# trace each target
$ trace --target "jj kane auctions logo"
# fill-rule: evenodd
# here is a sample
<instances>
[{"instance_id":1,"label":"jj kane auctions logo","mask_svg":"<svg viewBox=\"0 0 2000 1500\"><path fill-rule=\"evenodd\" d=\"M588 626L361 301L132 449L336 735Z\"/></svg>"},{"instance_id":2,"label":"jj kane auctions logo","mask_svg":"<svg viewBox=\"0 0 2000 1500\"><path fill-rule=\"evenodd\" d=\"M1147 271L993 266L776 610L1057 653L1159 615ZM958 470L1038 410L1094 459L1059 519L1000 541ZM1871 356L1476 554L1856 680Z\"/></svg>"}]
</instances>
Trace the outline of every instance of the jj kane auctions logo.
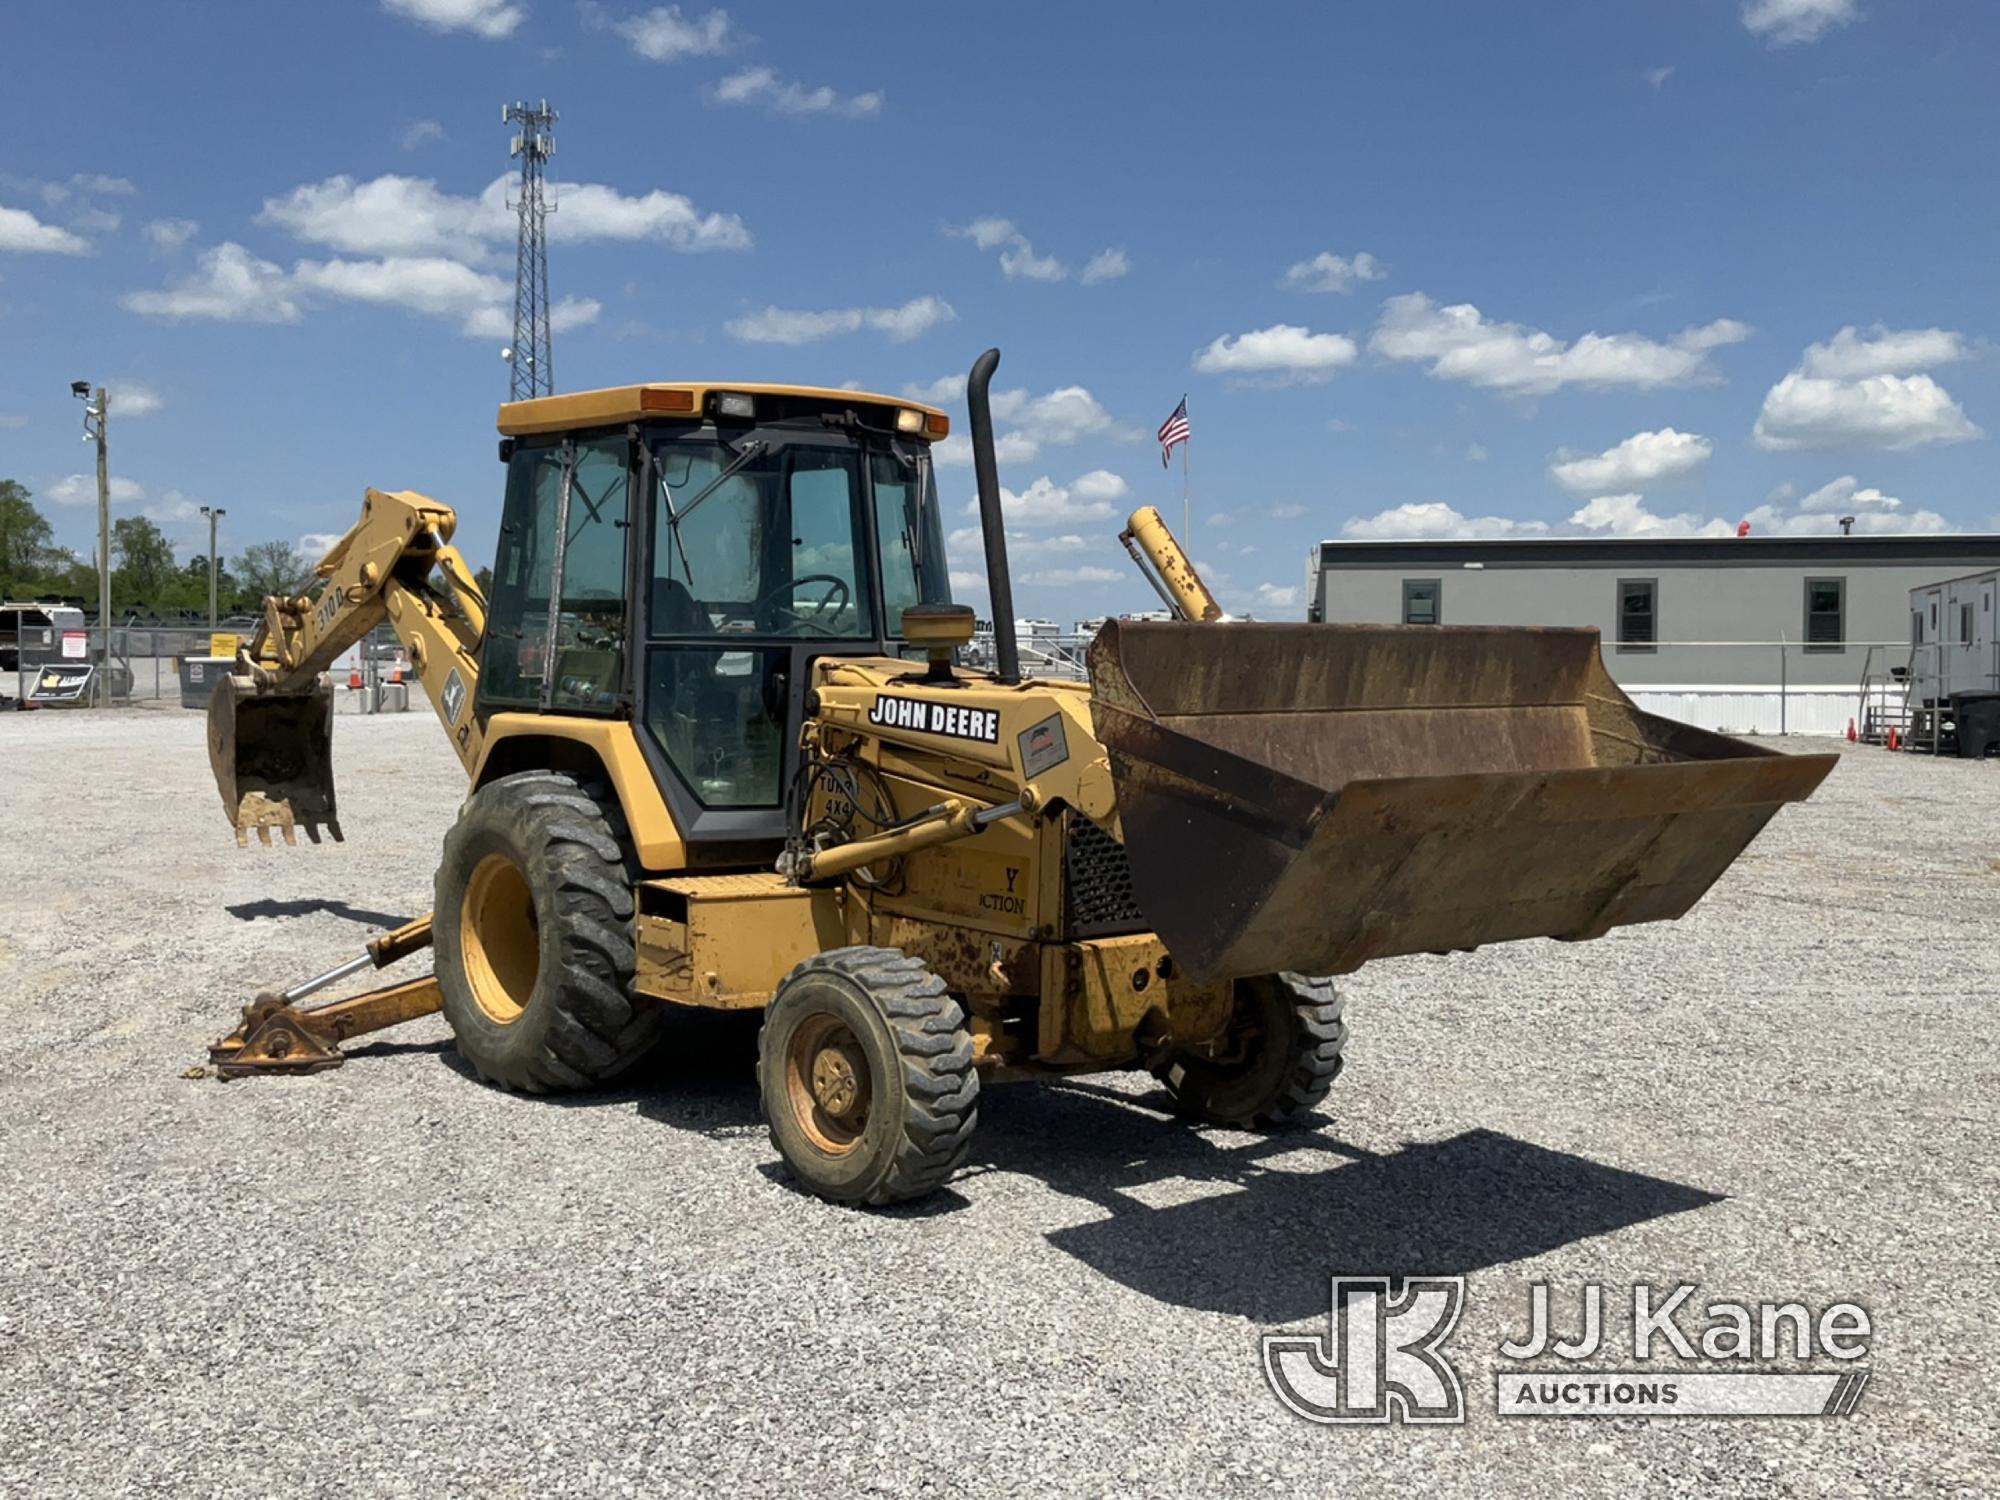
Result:
<instances>
[{"instance_id":1,"label":"jj kane auctions logo","mask_svg":"<svg viewBox=\"0 0 2000 1500\"><path fill-rule=\"evenodd\" d=\"M1526 1330L1500 1344L1494 1403L1499 1416L1845 1416L1855 1411L1871 1372L1852 1363L1865 1357L1872 1326L1868 1311L1855 1302L1834 1302L1815 1314L1804 1303L1711 1301L1696 1311L1693 1285L1681 1284L1664 1293L1641 1283L1630 1290L1632 1369L1582 1369L1604 1348L1606 1296L1600 1283L1583 1284L1573 1337L1557 1333L1548 1283L1531 1286ZM1333 1277L1326 1334L1266 1336L1262 1341L1264 1378L1285 1408L1314 1423L1460 1424L1466 1417L1460 1373L1444 1351L1465 1306L1465 1277ZM1668 1361L1763 1365L1823 1359L1838 1362L1834 1369L1676 1369Z\"/></svg>"}]
</instances>

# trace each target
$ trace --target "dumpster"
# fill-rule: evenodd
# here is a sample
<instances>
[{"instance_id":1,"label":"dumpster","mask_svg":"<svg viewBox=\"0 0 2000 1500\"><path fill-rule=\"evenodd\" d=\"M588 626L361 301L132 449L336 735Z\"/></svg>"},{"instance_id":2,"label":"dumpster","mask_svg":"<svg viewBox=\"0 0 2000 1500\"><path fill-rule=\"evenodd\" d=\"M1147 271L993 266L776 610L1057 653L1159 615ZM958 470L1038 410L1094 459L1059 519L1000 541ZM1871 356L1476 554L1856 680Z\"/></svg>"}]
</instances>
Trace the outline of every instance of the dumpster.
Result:
<instances>
[{"instance_id":1,"label":"dumpster","mask_svg":"<svg viewBox=\"0 0 2000 1500\"><path fill-rule=\"evenodd\" d=\"M183 656L179 659L181 703L184 708L205 709L217 683L227 679L233 666L233 659L228 657Z\"/></svg>"}]
</instances>

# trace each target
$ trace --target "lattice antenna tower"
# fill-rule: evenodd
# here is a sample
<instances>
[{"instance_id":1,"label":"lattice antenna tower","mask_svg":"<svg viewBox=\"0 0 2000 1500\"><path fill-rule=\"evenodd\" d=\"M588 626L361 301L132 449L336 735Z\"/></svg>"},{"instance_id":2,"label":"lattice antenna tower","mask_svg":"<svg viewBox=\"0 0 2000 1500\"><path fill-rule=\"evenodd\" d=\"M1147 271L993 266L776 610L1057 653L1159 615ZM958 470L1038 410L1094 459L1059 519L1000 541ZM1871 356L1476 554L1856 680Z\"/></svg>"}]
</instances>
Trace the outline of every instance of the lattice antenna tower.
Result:
<instances>
[{"instance_id":1,"label":"lattice antenna tower","mask_svg":"<svg viewBox=\"0 0 2000 1500\"><path fill-rule=\"evenodd\" d=\"M546 216L556 210L545 189L545 167L555 148L552 128L560 116L544 99L537 107L521 102L503 107L503 122L519 127L512 139L510 155L520 160L520 177L514 207L518 214L517 263L512 345L502 353L510 365L510 400L521 400L554 393L546 230Z\"/></svg>"}]
</instances>

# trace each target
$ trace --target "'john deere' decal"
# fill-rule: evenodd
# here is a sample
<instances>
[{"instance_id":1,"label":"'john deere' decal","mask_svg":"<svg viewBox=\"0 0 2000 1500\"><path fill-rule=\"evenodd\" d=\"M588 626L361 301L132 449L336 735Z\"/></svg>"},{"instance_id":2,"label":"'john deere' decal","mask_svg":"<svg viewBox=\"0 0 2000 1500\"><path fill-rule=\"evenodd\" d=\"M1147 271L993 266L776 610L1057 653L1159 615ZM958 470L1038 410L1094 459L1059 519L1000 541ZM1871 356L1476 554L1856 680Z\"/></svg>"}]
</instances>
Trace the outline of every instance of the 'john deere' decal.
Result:
<instances>
[{"instance_id":1,"label":"'john deere' decal","mask_svg":"<svg viewBox=\"0 0 2000 1500\"><path fill-rule=\"evenodd\" d=\"M869 722L882 727L905 729L988 743L997 743L999 730L999 712L944 702L929 701L882 695L877 698L869 710Z\"/></svg>"}]
</instances>

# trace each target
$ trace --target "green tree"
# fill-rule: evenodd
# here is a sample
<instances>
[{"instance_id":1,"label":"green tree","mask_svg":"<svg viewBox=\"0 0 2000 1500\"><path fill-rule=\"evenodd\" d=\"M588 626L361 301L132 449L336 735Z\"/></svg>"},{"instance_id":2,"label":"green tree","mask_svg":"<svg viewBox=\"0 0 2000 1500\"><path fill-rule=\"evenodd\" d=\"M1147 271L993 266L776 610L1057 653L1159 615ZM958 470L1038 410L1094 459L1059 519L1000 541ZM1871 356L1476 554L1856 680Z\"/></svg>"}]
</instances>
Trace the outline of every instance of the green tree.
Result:
<instances>
[{"instance_id":1,"label":"green tree","mask_svg":"<svg viewBox=\"0 0 2000 1500\"><path fill-rule=\"evenodd\" d=\"M30 491L12 479L0 481L0 594L32 592L62 561L50 525L31 502Z\"/></svg>"},{"instance_id":2,"label":"green tree","mask_svg":"<svg viewBox=\"0 0 2000 1500\"><path fill-rule=\"evenodd\" d=\"M291 543L273 540L249 546L231 565L231 570L241 590L259 604L266 595L296 593L311 577L314 564L303 557Z\"/></svg>"},{"instance_id":3,"label":"green tree","mask_svg":"<svg viewBox=\"0 0 2000 1500\"><path fill-rule=\"evenodd\" d=\"M114 605L121 610L127 606L159 608L179 602L173 585L181 580L171 544L158 525L143 516L114 519L112 527L112 550L116 566L112 585Z\"/></svg>"}]
</instances>

